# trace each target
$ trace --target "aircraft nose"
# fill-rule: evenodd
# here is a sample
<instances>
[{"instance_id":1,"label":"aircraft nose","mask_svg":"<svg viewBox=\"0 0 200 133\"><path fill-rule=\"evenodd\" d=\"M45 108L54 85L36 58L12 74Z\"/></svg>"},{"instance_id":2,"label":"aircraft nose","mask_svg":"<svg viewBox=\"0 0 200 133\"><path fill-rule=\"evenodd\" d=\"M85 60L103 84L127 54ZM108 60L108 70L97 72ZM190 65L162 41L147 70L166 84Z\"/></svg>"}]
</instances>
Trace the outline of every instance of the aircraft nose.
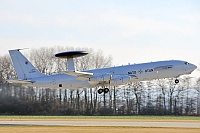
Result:
<instances>
[{"instance_id":1,"label":"aircraft nose","mask_svg":"<svg viewBox=\"0 0 200 133\"><path fill-rule=\"evenodd\" d=\"M192 64L191 63L190 68L193 72L197 67L196 65Z\"/></svg>"},{"instance_id":2,"label":"aircraft nose","mask_svg":"<svg viewBox=\"0 0 200 133\"><path fill-rule=\"evenodd\" d=\"M190 63L189 65L188 63L186 70L187 68L188 74L190 74L198 67L195 65Z\"/></svg>"},{"instance_id":3,"label":"aircraft nose","mask_svg":"<svg viewBox=\"0 0 200 133\"><path fill-rule=\"evenodd\" d=\"M197 67L196 65L192 64L194 66L192 66L194 70L198 68Z\"/></svg>"}]
</instances>

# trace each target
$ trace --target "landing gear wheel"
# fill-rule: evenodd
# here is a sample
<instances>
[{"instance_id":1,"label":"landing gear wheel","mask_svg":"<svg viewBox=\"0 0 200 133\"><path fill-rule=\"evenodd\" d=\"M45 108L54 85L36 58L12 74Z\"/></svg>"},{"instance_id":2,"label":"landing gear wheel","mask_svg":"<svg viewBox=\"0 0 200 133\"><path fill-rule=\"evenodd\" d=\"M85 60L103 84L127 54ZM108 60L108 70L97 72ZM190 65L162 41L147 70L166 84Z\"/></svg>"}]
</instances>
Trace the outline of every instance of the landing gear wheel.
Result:
<instances>
[{"instance_id":1,"label":"landing gear wheel","mask_svg":"<svg viewBox=\"0 0 200 133\"><path fill-rule=\"evenodd\" d=\"M106 87L104 90L104 93L108 93L109 91L108 87L107 89Z\"/></svg>"},{"instance_id":2,"label":"landing gear wheel","mask_svg":"<svg viewBox=\"0 0 200 133\"><path fill-rule=\"evenodd\" d=\"M179 80L177 79L175 79L175 83L178 84L179 82Z\"/></svg>"},{"instance_id":3,"label":"landing gear wheel","mask_svg":"<svg viewBox=\"0 0 200 133\"><path fill-rule=\"evenodd\" d=\"M98 92L100 94L104 92L104 90L103 89L99 89Z\"/></svg>"}]
</instances>

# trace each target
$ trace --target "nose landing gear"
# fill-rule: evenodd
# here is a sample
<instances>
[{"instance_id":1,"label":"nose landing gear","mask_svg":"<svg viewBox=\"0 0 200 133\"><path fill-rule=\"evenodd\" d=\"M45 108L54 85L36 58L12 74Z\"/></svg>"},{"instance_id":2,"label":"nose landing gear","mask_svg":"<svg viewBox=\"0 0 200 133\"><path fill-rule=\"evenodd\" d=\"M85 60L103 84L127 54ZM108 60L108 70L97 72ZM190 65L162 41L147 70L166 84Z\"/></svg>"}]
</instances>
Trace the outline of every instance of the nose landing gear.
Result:
<instances>
[{"instance_id":1,"label":"nose landing gear","mask_svg":"<svg viewBox=\"0 0 200 133\"><path fill-rule=\"evenodd\" d=\"M179 82L179 80L177 79L175 79L175 83L178 84Z\"/></svg>"}]
</instances>

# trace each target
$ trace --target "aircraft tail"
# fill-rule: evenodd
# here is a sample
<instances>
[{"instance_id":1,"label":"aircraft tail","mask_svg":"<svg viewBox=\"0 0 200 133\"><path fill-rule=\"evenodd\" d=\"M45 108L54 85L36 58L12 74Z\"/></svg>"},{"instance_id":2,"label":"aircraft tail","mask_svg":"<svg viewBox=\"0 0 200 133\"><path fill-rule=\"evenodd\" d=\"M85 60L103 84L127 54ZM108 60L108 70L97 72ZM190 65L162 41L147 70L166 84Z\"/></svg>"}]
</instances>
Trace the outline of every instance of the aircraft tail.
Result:
<instances>
[{"instance_id":1,"label":"aircraft tail","mask_svg":"<svg viewBox=\"0 0 200 133\"><path fill-rule=\"evenodd\" d=\"M23 80L31 79L34 78L44 76L44 74L38 71L27 59L19 50L21 49L16 49L18 50L9 50L9 53L12 60L12 62L14 66L14 68L16 72L18 79Z\"/></svg>"}]
</instances>

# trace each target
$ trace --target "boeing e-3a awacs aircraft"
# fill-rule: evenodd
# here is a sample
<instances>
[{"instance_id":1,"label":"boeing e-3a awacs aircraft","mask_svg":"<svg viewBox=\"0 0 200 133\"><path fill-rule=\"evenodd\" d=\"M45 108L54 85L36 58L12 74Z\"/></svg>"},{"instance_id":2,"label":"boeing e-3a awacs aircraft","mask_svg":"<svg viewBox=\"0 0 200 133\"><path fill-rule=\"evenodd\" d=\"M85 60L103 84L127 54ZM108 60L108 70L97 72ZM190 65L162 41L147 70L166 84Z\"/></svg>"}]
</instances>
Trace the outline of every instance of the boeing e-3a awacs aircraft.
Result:
<instances>
[{"instance_id":1,"label":"boeing e-3a awacs aircraft","mask_svg":"<svg viewBox=\"0 0 200 133\"><path fill-rule=\"evenodd\" d=\"M185 61L177 60L162 61L137 64L122 66L113 67L97 69L90 70L84 71L76 71L74 65L73 59L88 54L86 51L70 51L58 53L52 56L58 58L67 58L68 71L52 75L46 75L38 71L24 56L20 51L20 49L15 50L9 50L10 55L17 75L18 79L14 80L7 80L8 82L13 83L20 83L23 85L33 87L61 88L66 89L89 88L99 86L103 87L97 91L100 95L102 92L106 93L110 90L106 86L110 86L122 85L128 83L128 82L141 81L157 79L174 77L176 78L180 76L186 74L190 74L198 67ZM179 81L177 78L174 83L178 83Z\"/></svg>"}]
</instances>

